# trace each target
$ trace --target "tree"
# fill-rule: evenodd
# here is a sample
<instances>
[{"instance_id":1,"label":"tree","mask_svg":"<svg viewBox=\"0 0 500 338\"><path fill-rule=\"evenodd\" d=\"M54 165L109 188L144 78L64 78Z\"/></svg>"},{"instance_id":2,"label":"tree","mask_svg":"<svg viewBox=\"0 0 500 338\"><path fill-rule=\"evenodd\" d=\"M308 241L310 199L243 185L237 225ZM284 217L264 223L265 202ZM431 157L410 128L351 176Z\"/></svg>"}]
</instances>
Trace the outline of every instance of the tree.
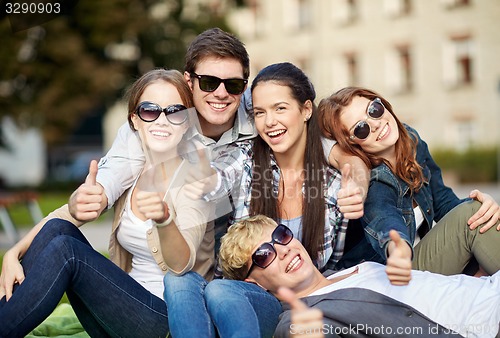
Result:
<instances>
[{"instance_id":1,"label":"tree","mask_svg":"<svg viewBox=\"0 0 500 338\"><path fill-rule=\"evenodd\" d=\"M13 116L20 126L38 126L44 133L44 137L49 146L62 141L87 113L99 107L106 106L122 96L124 88L142 73L154 67L183 69L186 46L195 36L207 28L217 26L228 31L220 7L195 5L193 1L181 0L87 0L76 2L70 12L38 26L17 32L12 32L9 20L0 18L0 34L2 41L0 52L0 101L1 107L0 118L6 115Z\"/></svg>"}]
</instances>

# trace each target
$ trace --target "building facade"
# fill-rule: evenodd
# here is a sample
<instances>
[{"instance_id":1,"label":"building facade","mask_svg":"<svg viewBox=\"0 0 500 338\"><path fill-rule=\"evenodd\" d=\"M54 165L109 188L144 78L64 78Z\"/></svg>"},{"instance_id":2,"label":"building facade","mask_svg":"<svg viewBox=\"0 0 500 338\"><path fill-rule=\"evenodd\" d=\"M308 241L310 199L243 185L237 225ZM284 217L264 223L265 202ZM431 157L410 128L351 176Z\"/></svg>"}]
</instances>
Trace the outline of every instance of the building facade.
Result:
<instances>
[{"instance_id":1,"label":"building facade","mask_svg":"<svg viewBox=\"0 0 500 338\"><path fill-rule=\"evenodd\" d=\"M246 44L251 60L251 75L255 76L262 67L275 62L290 61L303 69L314 83L318 94L318 100L345 86L352 85L364 86L378 91L391 102L401 120L415 127L431 147L443 147L464 150L470 147L500 145L500 0L247 0L248 6L234 10L229 21L235 32Z\"/></svg>"}]
</instances>

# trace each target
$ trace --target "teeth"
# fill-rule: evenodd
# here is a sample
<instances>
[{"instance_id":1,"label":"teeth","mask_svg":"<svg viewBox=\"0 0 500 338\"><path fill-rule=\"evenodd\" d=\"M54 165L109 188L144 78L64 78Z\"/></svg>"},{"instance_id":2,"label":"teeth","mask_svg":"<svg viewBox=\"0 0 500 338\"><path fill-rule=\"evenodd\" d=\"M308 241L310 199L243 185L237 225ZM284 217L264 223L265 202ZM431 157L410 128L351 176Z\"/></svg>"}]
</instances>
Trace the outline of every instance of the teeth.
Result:
<instances>
[{"instance_id":1,"label":"teeth","mask_svg":"<svg viewBox=\"0 0 500 338\"><path fill-rule=\"evenodd\" d=\"M296 256L288 265L285 272L287 273L295 268L300 262L300 257L298 256Z\"/></svg>"},{"instance_id":2,"label":"teeth","mask_svg":"<svg viewBox=\"0 0 500 338\"><path fill-rule=\"evenodd\" d=\"M381 132L378 137L377 140L380 140L382 138L387 134L388 130L388 124L386 124Z\"/></svg>"},{"instance_id":3,"label":"teeth","mask_svg":"<svg viewBox=\"0 0 500 338\"><path fill-rule=\"evenodd\" d=\"M170 133L166 132L156 131L152 131L151 134L153 134L155 136L163 137L167 137L171 135Z\"/></svg>"},{"instance_id":4,"label":"teeth","mask_svg":"<svg viewBox=\"0 0 500 338\"><path fill-rule=\"evenodd\" d=\"M273 131L268 133L267 132L268 136L273 137L280 135L284 133L285 133L286 130L276 130L278 131Z\"/></svg>"},{"instance_id":5,"label":"teeth","mask_svg":"<svg viewBox=\"0 0 500 338\"><path fill-rule=\"evenodd\" d=\"M228 104L226 103L210 103L211 106L217 109L222 109L228 106Z\"/></svg>"}]
</instances>

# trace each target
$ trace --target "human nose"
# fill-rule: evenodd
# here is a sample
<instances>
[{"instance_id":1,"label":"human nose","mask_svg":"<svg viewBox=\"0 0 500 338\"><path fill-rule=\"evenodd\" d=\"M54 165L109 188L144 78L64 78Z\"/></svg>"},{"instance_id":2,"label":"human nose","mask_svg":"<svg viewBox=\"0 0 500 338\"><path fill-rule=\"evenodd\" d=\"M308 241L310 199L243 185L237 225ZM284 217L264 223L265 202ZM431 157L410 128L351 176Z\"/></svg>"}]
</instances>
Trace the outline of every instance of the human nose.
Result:
<instances>
[{"instance_id":1,"label":"human nose","mask_svg":"<svg viewBox=\"0 0 500 338\"><path fill-rule=\"evenodd\" d=\"M171 124L170 123L165 112L161 112L159 116L155 121L156 124L165 125Z\"/></svg>"},{"instance_id":2,"label":"human nose","mask_svg":"<svg viewBox=\"0 0 500 338\"><path fill-rule=\"evenodd\" d=\"M271 112L267 112L265 116L265 122L268 127L272 126L276 124L276 119L273 113Z\"/></svg>"},{"instance_id":3,"label":"human nose","mask_svg":"<svg viewBox=\"0 0 500 338\"><path fill-rule=\"evenodd\" d=\"M367 117L366 122L367 123L369 124L371 132L374 132L378 130L381 124L381 120L377 119L373 119L369 117Z\"/></svg>"},{"instance_id":4,"label":"human nose","mask_svg":"<svg viewBox=\"0 0 500 338\"><path fill-rule=\"evenodd\" d=\"M218 98L224 98L228 96L229 94L227 91L223 82L222 81L213 93L214 96Z\"/></svg>"},{"instance_id":5,"label":"human nose","mask_svg":"<svg viewBox=\"0 0 500 338\"><path fill-rule=\"evenodd\" d=\"M290 248L286 245L274 244L275 249L280 260L283 260L287 256L290 251Z\"/></svg>"}]
</instances>

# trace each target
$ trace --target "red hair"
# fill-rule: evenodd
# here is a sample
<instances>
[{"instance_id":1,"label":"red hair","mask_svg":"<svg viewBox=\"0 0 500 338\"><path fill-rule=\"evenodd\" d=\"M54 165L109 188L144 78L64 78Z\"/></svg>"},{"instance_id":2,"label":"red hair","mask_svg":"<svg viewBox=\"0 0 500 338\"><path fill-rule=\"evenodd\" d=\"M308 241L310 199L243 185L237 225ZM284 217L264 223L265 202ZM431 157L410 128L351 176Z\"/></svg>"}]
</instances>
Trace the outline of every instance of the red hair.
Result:
<instances>
[{"instance_id":1,"label":"red hair","mask_svg":"<svg viewBox=\"0 0 500 338\"><path fill-rule=\"evenodd\" d=\"M359 157L366 164L369 169L384 163L400 178L407 183L412 191L418 191L421 187L424 181L422 170L416 159L416 153L417 139L416 135L411 135L394 113L391 104L385 99L377 93L368 89L359 87L347 87L338 91L320 102L318 106L318 115L320 127L325 137L337 140L338 144L345 153ZM366 152L356 143L350 139L349 130L341 122L340 118L345 108L352 102L353 98L358 96L366 98L371 101L378 97L382 102L385 108L394 118L397 124L399 131L399 137L395 145L396 159L394 167L385 159Z\"/></svg>"}]
</instances>

